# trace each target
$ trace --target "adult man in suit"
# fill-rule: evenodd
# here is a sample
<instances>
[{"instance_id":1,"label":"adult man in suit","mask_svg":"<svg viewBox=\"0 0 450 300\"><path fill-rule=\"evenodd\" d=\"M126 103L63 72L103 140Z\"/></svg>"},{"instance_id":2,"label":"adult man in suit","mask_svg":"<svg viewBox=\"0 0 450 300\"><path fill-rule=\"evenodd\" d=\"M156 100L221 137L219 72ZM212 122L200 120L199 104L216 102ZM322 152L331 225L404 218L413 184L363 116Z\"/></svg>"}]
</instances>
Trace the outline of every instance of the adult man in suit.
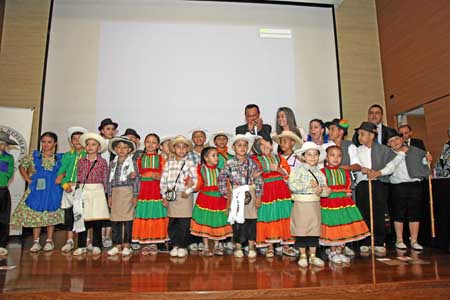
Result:
<instances>
[{"instance_id":1,"label":"adult man in suit","mask_svg":"<svg viewBox=\"0 0 450 300\"><path fill-rule=\"evenodd\" d=\"M377 129L377 139L374 141L380 144L387 145L388 142L386 137L389 130L393 130L395 129L389 127L382 124L383 118L383 109L380 105L376 104L374 104L369 107L368 114L368 119L367 121L376 125ZM352 142L357 146L361 145L359 144L357 133L355 133L352 139Z\"/></svg>"},{"instance_id":2,"label":"adult man in suit","mask_svg":"<svg viewBox=\"0 0 450 300\"><path fill-rule=\"evenodd\" d=\"M404 124L400 126L399 125L398 132L402 135L404 143L404 144L409 147L410 146L414 146L423 150L426 151L426 148L424 142L420 139L412 138L412 129L409 124Z\"/></svg>"},{"instance_id":3,"label":"adult man in suit","mask_svg":"<svg viewBox=\"0 0 450 300\"><path fill-rule=\"evenodd\" d=\"M263 120L260 117L260 112L259 107L255 104L248 104L245 109L245 116L247 124L236 127L235 134L244 134L247 132L261 136L265 140L271 142L271 138L270 134L272 130L271 126L267 124L263 124Z\"/></svg>"}]
</instances>

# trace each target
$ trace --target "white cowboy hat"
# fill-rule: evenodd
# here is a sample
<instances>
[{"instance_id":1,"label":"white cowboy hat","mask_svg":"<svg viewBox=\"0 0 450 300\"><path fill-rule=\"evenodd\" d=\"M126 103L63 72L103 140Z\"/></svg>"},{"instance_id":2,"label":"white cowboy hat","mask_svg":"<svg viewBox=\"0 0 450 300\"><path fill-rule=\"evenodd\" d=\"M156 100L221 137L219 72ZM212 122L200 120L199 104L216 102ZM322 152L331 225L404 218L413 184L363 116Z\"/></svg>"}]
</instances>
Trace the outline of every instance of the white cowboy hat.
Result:
<instances>
[{"instance_id":1,"label":"white cowboy hat","mask_svg":"<svg viewBox=\"0 0 450 300\"><path fill-rule=\"evenodd\" d=\"M130 153L132 153L136 150L136 146L134 142L126 136L118 136L120 137L115 137L110 140L109 145L109 151L116 155L118 154L116 153L115 149L114 149L119 142L122 142L128 145L131 149Z\"/></svg>"},{"instance_id":2,"label":"white cowboy hat","mask_svg":"<svg viewBox=\"0 0 450 300\"><path fill-rule=\"evenodd\" d=\"M221 136L226 136L228 139L229 142L231 140L233 136L231 134L227 133L226 132L221 130L221 131L216 132L210 135L209 139L209 145L214 147L215 146L214 141L216 137Z\"/></svg>"},{"instance_id":3,"label":"white cowboy hat","mask_svg":"<svg viewBox=\"0 0 450 300\"><path fill-rule=\"evenodd\" d=\"M324 161L326 156L326 152L322 146L318 145L313 142L307 141L309 142L305 142L302 146L301 149L295 150L294 152L297 156L301 157L303 153L304 153L309 150L315 150L319 151L319 162L320 162Z\"/></svg>"},{"instance_id":4,"label":"white cowboy hat","mask_svg":"<svg viewBox=\"0 0 450 300\"><path fill-rule=\"evenodd\" d=\"M100 145L99 153L100 152L104 152L108 147L108 143L103 137L96 133L88 132L90 133L84 133L80 138L80 142L83 147L86 147L86 141L90 139L96 140Z\"/></svg>"},{"instance_id":5,"label":"white cowboy hat","mask_svg":"<svg viewBox=\"0 0 450 300\"><path fill-rule=\"evenodd\" d=\"M175 153L175 149L174 148L176 144L182 143L188 146L188 152L192 151L193 147L192 142L182 135L177 135L175 138L171 139L169 143L169 147L171 152Z\"/></svg>"},{"instance_id":6,"label":"white cowboy hat","mask_svg":"<svg viewBox=\"0 0 450 300\"><path fill-rule=\"evenodd\" d=\"M204 129L200 128L195 128L193 129L188 132L188 137L189 135L192 139L192 135L196 132L204 132L206 138L205 143L206 144L207 144L209 140L208 131Z\"/></svg>"},{"instance_id":7,"label":"white cowboy hat","mask_svg":"<svg viewBox=\"0 0 450 300\"><path fill-rule=\"evenodd\" d=\"M77 132L82 132L80 133L84 134L88 132L88 130L82 127L76 126L72 127L71 127L67 129L67 133L69 141L70 141L73 134Z\"/></svg>"},{"instance_id":8,"label":"white cowboy hat","mask_svg":"<svg viewBox=\"0 0 450 300\"><path fill-rule=\"evenodd\" d=\"M234 152L233 146L236 142L240 140L244 140L248 142L248 145L247 154L250 152L254 142L256 142L254 141L261 138L260 136L256 136L248 132L244 134L238 134L229 139L227 147L228 147L228 152L233 155L235 155L235 150Z\"/></svg>"},{"instance_id":9,"label":"white cowboy hat","mask_svg":"<svg viewBox=\"0 0 450 300\"><path fill-rule=\"evenodd\" d=\"M171 140L175 137L169 136L164 136L166 137L162 137L160 140L160 145L161 145L166 142Z\"/></svg>"},{"instance_id":10,"label":"white cowboy hat","mask_svg":"<svg viewBox=\"0 0 450 300\"><path fill-rule=\"evenodd\" d=\"M303 142L299 136L298 136L293 132L289 130L284 130L280 134L273 136L272 140L278 144L280 144L281 137L282 138L289 138L295 142L294 149L295 150L300 149L302 146Z\"/></svg>"}]
</instances>

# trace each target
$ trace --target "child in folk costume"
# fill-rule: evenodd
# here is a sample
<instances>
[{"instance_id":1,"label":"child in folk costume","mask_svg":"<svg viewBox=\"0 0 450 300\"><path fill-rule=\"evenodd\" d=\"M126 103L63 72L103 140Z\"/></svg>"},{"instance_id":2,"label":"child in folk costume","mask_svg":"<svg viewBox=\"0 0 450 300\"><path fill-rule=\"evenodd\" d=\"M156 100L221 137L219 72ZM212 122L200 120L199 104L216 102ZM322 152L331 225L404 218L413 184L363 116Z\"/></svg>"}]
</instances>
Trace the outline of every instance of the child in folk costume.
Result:
<instances>
[{"instance_id":1,"label":"child in folk costume","mask_svg":"<svg viewBox=\"0 0 450 300\"><path fill-rule=\"evenodd\" d=\"M67 239L65 244L61 249L62 252L70 252L74 248L73 233L74 216L73 211L74 191L76 186L77 178L77 168L79 160L86 156L86 152L80 142L80 136L85 133L87 133L87 129L80 127L72 127L67 130L70 144L72 149L63 155L61 167L58 172L57 182L61 185L64 191L62 196L61 207L64 211L64 228L67 233Z\"/></svg>"},{"instance_id":2,"label":"child in folk costume","mask_svg":"<svg viewBox=\"0 0 450 300\"><path fill-rule=\"evenodd\" d=\"M217 166L218 162L218 156L216 148L212 147L208 147L202 150L202 164L198 166L198 181L197 188L199 195L195 204L191 224L191 233L196 236L202 237L204 246L203 255L207 256L218 255L223 255L223 251L219 246L219 240L223 240L232 235L232 229L227 220L227 200L220 194L218 186L219 171ZM209 244L208 240L214 240L214 249L212 253L209 249Z\"/></svg>"},{"instance_id":3,"label":"child in folk costume","mask_svg":"<svg viewBox=\"0 0 450 300\"><path fill-rule=\"evenodd\" d=\"M53 236L55 225L63 223L64 219L63 211L61 210L62 188L56 184L57 173L61 165L62 154L56 153L57 147L57 135L52 132L46 132L40 136L41 151L35 150L31 157L27 157L23 158L19 167L20 173L28 184L28 188L14 212L12 218L12 224L20 226L33 228L33 233L34 243L30 250L32 252L39 252L42 248L39 242L41 227L47 227L47 239L43 251L51 251L54 249Z\"/></svg>"},{"instance_id":4,"label":"child in folk costume","mask_svg":"<svg viewBox=\"0 0 450 300\"><path fill-rule=\"evenodd\" d=\"M152 133L146 136L144 142L144 152L137 158L137 165L140 176L140 189L133 224L132 241L138 243L148 245L142 249L142 255L153 254L157 254L157 244L169 241L167 230L168 226L167 209L163 204L160 189L160 180L165 162L162 154L158 154L159 144L159 135Z\"/></svg>"},{"instance_id":5,"label":"child in folk costume","mask_svg":"<svg viewBox=\"0 0 450 300\"><path fill-rule=\"evenodd\" d=\"M290 175L288 183L292 193L292 197L294 201L291 218L291 234L296 237L296 241L295 246L300 249L300 258L298 262L300 267L307 267L308 263L314 266L320 267L324 266L324 262L316 256L316 249L319 245L319 239L321 227L321 216L320 197L328 196L330 191L326 184L326 178L320 171L318 167L319 161L323 161L325 157L325 152L321 146L317 145L313 142L305 142L300 150L294 151L305 162L301 166L293 169ZM309 247L309 261L305 249Z\"/></svg>"},{"instance_id":6,"label":"child in folk costume","mask_svg":"<svg viewBox=\"0 0 450 300\"><path fill-rule=\"evenodd\" d=\"M330 261L337 264L350 262L350 258L344 255L343 250L346 243L357 241L365 238L370 235L368 228L355 204L352 199L350 172L339 167L342 161L343 154L341 148L337 146L331 146L326 149L327 155L327 165L320 171L325 175L327 184L331 191L327 197L321 198L321 215L322 223L321 227L320 244L326 246L331 246L331 251L329 254Z\"/></svg>"},{"instance_id":7,"label":"child in folk costume","mask_svg":"<svg viewBox=\"0 0 450 300\"><path fill-rule=\"evenodd\" d=\"M264 183L264 192L261 201L261 206L258 210L257 227L257 237L256 239L257 247L269 247L265 256L270 258L274 256L274 252L273 243L284 243L284 252L291 252L286 254L295 257L296 253L289 249L289 244L293 244L290 232L290 220L292 205L291 194L287 185L283 179L288 179L290 171L290 167L285 159L279 155L272 154L272 145L268 141L261 142L263 139L257 139L253 146L253 150L256 154L253 159L262 171L262 176Z\"/></svg>"},{"instance_id":8,"label":"child in folk costume","mask_svg":"<svg viewBox=\"0 0 450 300\"><path fill-rule=\"evenodd\" d=\"M139 194L139 175L137 175L138 169L136 163L132 158L132 154L135 150L135 144L126 136L112 138L109 145L110 150L115 156L114 160L110 163L109 172L109 177L107 183L108 204L111 209L111 217L112 235L114 247L108 251L108 255L113 256L121 252L122 256L128 256L132 253L130 246L132 238L132 229L135 207L137 202L137 198Z\"/></svg>"},{"instance_id":9,"label":"child in folk costume","mask_svg":"<svg viewBox=\"0 0 450 300\"><path fill-rule=\"evenodd\" d=\"M256 257L256 222L258 215L257 208L261 206L261 198L263 194L263 183L260 170L254 160L248 157L248 154L256 137L249 133L235 135L231 140L231 147L228 149L236 155L227 161L219 176L219 189L222 195L227 198L230 203L230 211L228 219L233 228L233 238L236 245L234 253L234 257L243 257L242 244L248 242L249 248L248 258L252 258ZM232 192L229 191L229 184L231 184Z\"/></svg>"},{"instance_id":10,"label":"child in folk costume","mask_svg":"<svg viewBox=\"0 0 450 300\"><path fill-rule=\"evenodd\" d=\"M168 253L173 257L185 257L187 254L188 239L190 231L190 223L192 215L193 199L193 187L186 187L186 182L191 182L193 186L197 185L197 170L192 161L186 158L188 152L192 150L192 143L183 136L179 135L170 141L171 151L175 153L175 158L168 161L164 167L160 182L161 195L163 196L163 202L164 206L168 207L168 216L169 218L168 231L170 239L173 245L173 249Z\"/></svg>"},{"instance_id":11,"label":"child in folk costume","mask_svg":"<svg viewBox=\"0 0 450 300\"><path fill-rule=\"evenodd\" d=\"M103 221L109 220L110 216L105 194L106 190L106 183L108 172L107 162L100 154L102 150L106 150L107 146L106 140L96 133L86 133L80 136L80 142L86 151L86 156L79 160L77 168L77 177L78 189L81 189L81 197L74 199L73 207L74 219L74 231L78 232L78 240L77 244L78 248L72 254L78 256L87 252L87 240L88 230L92 228L93 236L92 241L93 243L92 254L97 255L101 254L102 240L101 234Z\"/></svg>"},{"instance_id":12,"label":"child in folk costume","mask_svg":"<svg viewBox=\"0 0 450 300\"><path fill-rule=\"evenodd\" d=\"M11 139L6 132L0 131L0 256L4 256L8 254L8 250L6 248L8 244L9 238L9 234L11 206L11 198L10 193L8 187L10 181L14 174L14 157L10 154L7 151L9 147L17 145L17 142Z\"/></svg>"},{"instance_id":13,"label":"child in folk costume","mask_svg":"<svg viewBox=\"0 0 450 300\"><path fill-rule=\"evenodd\" d=\"M170 145L170 141L174 138L172 137L162 137L160 140L160 146L161 154L165 161L167 161L170 159L176 158L175 157L174 153L171 152Z\"/></svg>"},{"instance_id":14,"label":"child in folk costume","mask_svg":"<svg viewBox=\"0 0 450 300\"><path fill-rule=\"evenodd\" d=\"M211 145L211 141L217 148L219 160L218 165L219 170L221 170L229 159L233 157L233 155L229 153L228 143L232 136L229 134L223 131L219 131L211 135L209 139Z\"/></svg>"},{"instance_id":15,"label":"child in folk costume","mask_svg":"<svg viewBox=\"0 0 450 300\"><path fill-rule=\"evenodd\" d=\"M299 166L301 163L300 158L293 152L301 147L303 143L299 136L293 132L289 130L284 130L280 134L273 137L273 141L279 145L281 152L281 156L287 161L288 165L292 168Z\"/></svg>"}]
</instances>

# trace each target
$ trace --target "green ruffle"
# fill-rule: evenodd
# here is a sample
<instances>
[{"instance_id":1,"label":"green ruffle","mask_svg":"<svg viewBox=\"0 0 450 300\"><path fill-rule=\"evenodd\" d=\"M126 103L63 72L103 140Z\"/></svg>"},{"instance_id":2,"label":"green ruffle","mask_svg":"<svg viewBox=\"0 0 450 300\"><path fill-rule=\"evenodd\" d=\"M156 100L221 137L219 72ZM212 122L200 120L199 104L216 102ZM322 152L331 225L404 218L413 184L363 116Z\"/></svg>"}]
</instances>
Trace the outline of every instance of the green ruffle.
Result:
<instances>
[{"instance_id":1,"label":"green ruffle","mask_svg":"<svg viewBox=\"0 0 450 300\"><path fill-rule=\"evenodd\" d=\"M363 219L360 212L356 206L350 206L345 208L333 209L326 209L322 208L321 211L322 223L328 226L333 226L349 224Z\"/></svg>"},{"instance_id":2,"label":"green ruffle","mask_svg":"<svg viewBox=\"0 0 450 300\"><path fill-rule=\"evenodd\" d=\"M135 217L141 219L157 219L167 217L167 208L163 206L162 201L163 200L153 200L145 201L139 200L136 207L135 212Z\"/></svg>"},{"instance_id":3,"label":"green ruffle","mask_svg":"<svg viewBox=\"0 0 450 300\"><path fill-rule=\"evenodd\" d=\"M228 222L227 221L227 214L226 210L224 211L213 211L205 209L200 208L199 206L195 205L193 211L192 217L194 221L201 225L205 225L211 227L221 227L225 226Z\"/></svg>"},{"instance_id":4,"label":"green ruffle","mask_svg":"<svg viewBox=\"0 0 450 300\"><path fill-rule=\"evenodd\" d=\"M292 207L293 205L291 199L280 199L274 201L270 203L262 203L261 207L258 210L258 216L257 221L266 222L270 222L277 221L283 219L290 218L291 214Z\"/></svg>"}]
</instances>

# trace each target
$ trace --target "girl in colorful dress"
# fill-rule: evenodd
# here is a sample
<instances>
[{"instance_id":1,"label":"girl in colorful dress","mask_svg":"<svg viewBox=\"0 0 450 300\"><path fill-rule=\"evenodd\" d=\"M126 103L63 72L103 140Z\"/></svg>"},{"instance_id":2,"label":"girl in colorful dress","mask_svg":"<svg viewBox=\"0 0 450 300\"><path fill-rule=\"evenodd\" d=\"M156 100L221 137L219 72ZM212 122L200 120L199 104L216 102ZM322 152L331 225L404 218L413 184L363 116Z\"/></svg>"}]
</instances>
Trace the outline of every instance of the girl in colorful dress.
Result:
<instances>
[{"instance_id":1,"label":"girl in colorful dress","mask_svg":"<svg viewBox=\"0 0 450 300\"><path fill-rule=\"evenodd\" d=\"M227 145L232 136L230 134L223 132L225 131L220 131L215 133L211 136L209 140L210 142L212 141L217 148L218 156L219 160L218 165L219 170L223 169L223 168L228 160L233 157L233 155L229 153Z\"/></svg>"},{"instance_id":2,"label":"girl in colorful dress","mask_svg":"<svg viewBox=\"0 0 450 300\"><path fill-rule=\"evenodd\" d=\"M219 171L217 166L218 164L218 154L216 148L212 147L208 147L202 150L201 156L202 164L198 166L198 179L197 190L199 190L199 195L193 210L191 225L191 234L202 237L204 246L203 255L207 256L218 255L223 255L223 251L219 246L219 240L223 240L232 236L232 229L227 220L227 201L220 193L218 186ZM214 240L214 249L212 253L209 249L209 244L208 240Z\"/></svg>"},{"instance_id":3,"label":"girl in colorful dress","mask_svg":"<svg viewBox=\"0 0 450 300\"><path fill-rule=\"evenodd\" d=\"M160 180L165 161L163 154L158 154L158 150L160 145L160 140L158 135L154 133L150 133L145 137L144 144L144 151L137 161L137 164L141 180L140 185L140 190L133 223L133 229L132 238L134 243L138 243L146 245L142 250L143 255L151 254L153 255L158 253L157 244L164 243L169 240L167 229L168 225L167 208L163 206L160 190Z\"/></svg>"},{"instance_id":4,"label":"girl in colorful dress","mask_svg":"<svg viewBox=\"0 0 450 300\"><path fill-rule=\"evenodd\" d=\"M57 147L57 135L52 132L46 132L40 136L41 151L35 150L31 157L27 157L23 158L19 167L20 173L28 184L28 188L23 196L12 217L12 224L27 227L33 227L33 237L34 241L30 251L33 252L39 252L42 248L39 242L41 227L47 227L47 239L43 251L51 251L54 249L53 234L55 225L60 224L64 222L64 215L61 209L62 189L56 182L57 174L61 164L62 154L56 153Z\"/></svg>"},{"instance_id":5,"label":"girl in colorful dress","mask_svg":"<svg viewBox=\"0 0 450 300\"><path fill-rule=\"evenodd\" d=\"M361 240L370 235L368 228L362 217L360 212L351 198L352 193L351 188L350 172L339 167L342 161L342 151L340 147L336 146L331 146L326 149L327 155L327 165L320 171L325 175L327 184L331 191L330 195L321 199L321 227L320 244L326 246L331 246L331 251L329 254L330 261L337 264L350 262L350 258L344 255L342 250L346 243Z\"/></svg>"},{"instance_id":6,"label":"girl in colorful dress","mask_svg":"<svg viewBox=\"0 0 450 300\"><path fill-rule=\"evenodd\" d=\"M253 145L253 149L256 154L253 159L261 170L263 171L262 176L264 184L264 191L261 201L261 206L258 210L256 243L257 247L268 247L266 253L266 257L274 257L274 252L273 243L283 243L286 252L289 248L289 244L293 244L290 232L290 220L292 204L291 194L287 185L284 180L287 180L290 172L290 168L285 159L279 155L272 154L272 145L268 142L258 138Z\"/></svg>"}]
</instances>

